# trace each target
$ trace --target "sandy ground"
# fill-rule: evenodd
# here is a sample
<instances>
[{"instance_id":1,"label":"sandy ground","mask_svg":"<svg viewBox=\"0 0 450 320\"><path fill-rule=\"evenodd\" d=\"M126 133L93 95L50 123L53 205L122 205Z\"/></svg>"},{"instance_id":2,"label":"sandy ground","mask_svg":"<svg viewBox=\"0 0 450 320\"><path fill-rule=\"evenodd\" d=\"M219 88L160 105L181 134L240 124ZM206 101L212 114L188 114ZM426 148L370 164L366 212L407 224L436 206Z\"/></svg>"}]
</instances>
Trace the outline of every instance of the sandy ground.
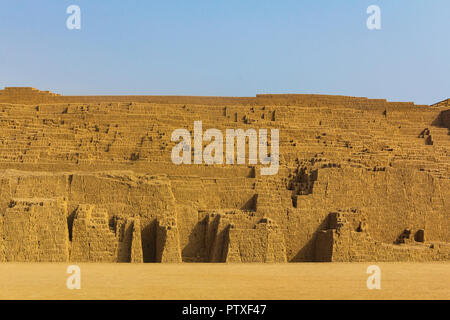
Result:
<instances>
[{"instance_id":1,"label":"sandy ground","mask_svg":"<svg viewBox=\"0 0 450 320\"><path fill-rule=\"evenodd\" d=\"M450 299L450 263L376 263L381 269L381 290L368 290L366 283L367 277L366 270L370 263L301 263L279 264L101 264L78 264L81 270L81 290L69 290L66 285L68 264L2 263L0 267L0 299L188 299L316 299Z\"/></svg>"}]
</instances>

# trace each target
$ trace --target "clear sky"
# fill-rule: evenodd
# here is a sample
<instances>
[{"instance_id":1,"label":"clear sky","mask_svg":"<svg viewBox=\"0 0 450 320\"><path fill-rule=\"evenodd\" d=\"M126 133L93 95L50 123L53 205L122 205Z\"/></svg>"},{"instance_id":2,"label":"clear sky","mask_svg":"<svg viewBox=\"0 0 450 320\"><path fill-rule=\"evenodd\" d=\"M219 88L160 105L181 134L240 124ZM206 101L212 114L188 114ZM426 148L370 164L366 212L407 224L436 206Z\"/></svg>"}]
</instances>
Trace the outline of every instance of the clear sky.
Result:
<instances>
[{"instance_id":1,"label":"clear sky","mask_svg":"<svg viewBox=\"0 0 450 320\"><path fill-rule=\"evenodd\" d=\"M280 0L276 1L258 0L126 0L66 0L14 1L0 0L0 86L30 86L67 95L88 94L143 94L253 96L258 93L306 93L337 94L430 104L450 97L450 0ZM69 30L66 26L67 14L66 9L71 3L81 7L81 30ZM377 4L381 9L381 30L369 30L366 26L367 6Z\"/></svg>"}]
</instances>

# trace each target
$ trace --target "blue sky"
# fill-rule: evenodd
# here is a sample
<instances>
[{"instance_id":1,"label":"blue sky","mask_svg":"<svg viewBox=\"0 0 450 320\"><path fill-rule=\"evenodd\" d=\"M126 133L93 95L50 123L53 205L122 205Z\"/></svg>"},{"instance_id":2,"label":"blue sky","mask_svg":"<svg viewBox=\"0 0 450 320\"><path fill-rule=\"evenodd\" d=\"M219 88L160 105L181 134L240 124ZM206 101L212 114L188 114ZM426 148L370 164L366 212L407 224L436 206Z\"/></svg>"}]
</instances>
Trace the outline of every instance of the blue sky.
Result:
<instances>
[{"instance_id":1,"label":"blue sky","mask_svg":"<svg viewBox=\"0 0 450 320\"><path fill-rule=\"evenodd\" d=\"M87 94L142 94L252 96L258 93L305 93L338 94L429 104L450 97L450 1L446 0L336 0L284 1L246 0L158 1L74 0L0 1L0 86L31 86L68 95ZM67 30L66 25L66 9L71 3L81 7L81 30ZM367 6L375 4L381 8L382 30L367 30Z\"/></svg>"}]
</instances>

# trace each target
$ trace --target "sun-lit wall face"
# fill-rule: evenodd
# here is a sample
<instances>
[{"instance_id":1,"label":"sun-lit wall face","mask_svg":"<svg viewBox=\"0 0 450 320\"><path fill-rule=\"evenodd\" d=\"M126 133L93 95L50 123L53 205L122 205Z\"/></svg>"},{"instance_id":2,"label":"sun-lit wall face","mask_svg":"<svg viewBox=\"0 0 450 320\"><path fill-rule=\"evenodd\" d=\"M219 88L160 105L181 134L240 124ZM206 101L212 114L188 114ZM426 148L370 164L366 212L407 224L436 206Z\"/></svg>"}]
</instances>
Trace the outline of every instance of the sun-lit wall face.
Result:
<instances>
[{"instance_id":1,"label":"sun-lit wall face","mask_svg":"<svg viewBox=\"0 0 450 320\"><path fill-rule=\"evenodd\" d=\"M263 262L340 261L446 261L449 252L448 205L449 196L448 143L448 107L445 102L432 106L357 97L318 95L258 95L252 98L153 96L64 96L29 88L6 88L0 96L0 186L0 238L0 261L60 262Z\"/></svg>"}]
</instances>

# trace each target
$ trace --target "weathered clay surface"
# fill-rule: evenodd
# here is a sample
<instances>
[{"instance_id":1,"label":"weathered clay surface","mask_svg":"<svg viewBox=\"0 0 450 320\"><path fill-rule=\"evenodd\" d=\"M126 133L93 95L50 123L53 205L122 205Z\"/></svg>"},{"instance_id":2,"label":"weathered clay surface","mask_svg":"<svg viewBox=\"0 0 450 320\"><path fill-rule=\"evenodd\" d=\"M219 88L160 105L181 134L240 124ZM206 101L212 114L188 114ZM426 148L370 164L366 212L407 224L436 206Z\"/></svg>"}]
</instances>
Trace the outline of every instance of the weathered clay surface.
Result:
<instances>
[{"instance_id":1,"label":"weathered clay surface","mask_svg":"<svg viewBox=\"0 0 450 320\"><path fill-rule=\"evenodd\" d=\"M450 112L448 100L429 106L338 96L308 95L258 95L254 98L132 96L76 97L61 96L28 88L8 88L0 91L0 261L159 262L275 262L316 261L421 261L450 260ZM280 169L275 176L259 176L259 165L176 165L171 162L171 133L178 128L192 129L195 120L202 120L204 129L275 128L280 130Z\"/></svg>"}]
</instances>

